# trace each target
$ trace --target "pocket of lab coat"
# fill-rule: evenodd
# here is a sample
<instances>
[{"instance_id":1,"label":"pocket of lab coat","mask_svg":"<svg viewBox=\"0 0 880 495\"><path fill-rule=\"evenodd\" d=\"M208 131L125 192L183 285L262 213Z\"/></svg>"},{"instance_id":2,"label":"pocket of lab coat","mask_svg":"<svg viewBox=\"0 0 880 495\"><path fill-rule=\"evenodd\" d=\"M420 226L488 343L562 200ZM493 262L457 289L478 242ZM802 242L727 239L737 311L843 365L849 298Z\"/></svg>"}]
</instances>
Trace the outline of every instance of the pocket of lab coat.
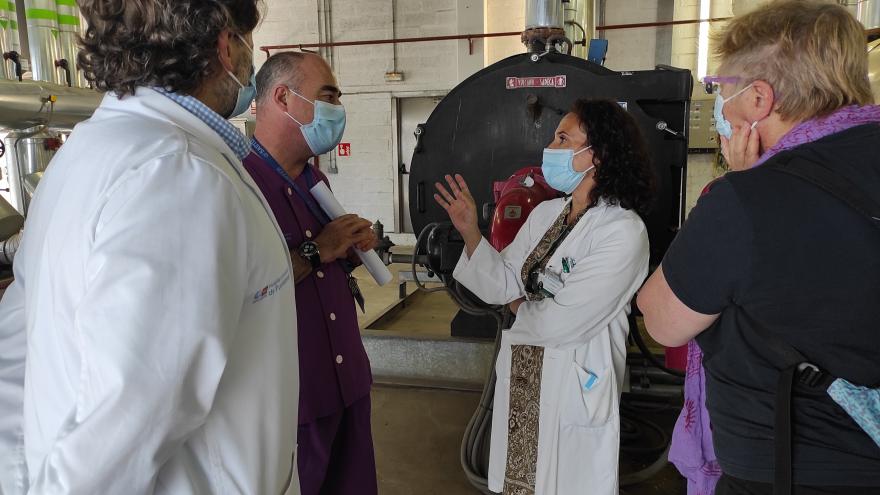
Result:
<instances>
[{"instance_id":1,"label":"pocket of lab coat","mask_svg":"<svg viewBox=\"0 0 880 495\"><path fill-rule=\"evenodd\" d=\"M614 378L608 366L595 369L586 369L573 361L571 366L574 383L569 385L566 391L567 399L566 413L562 419L564 424L591 427L600 427L606 424L613 415L614 402L612 396L613 389L612 382Z\"/></svg>"}]
</instances>

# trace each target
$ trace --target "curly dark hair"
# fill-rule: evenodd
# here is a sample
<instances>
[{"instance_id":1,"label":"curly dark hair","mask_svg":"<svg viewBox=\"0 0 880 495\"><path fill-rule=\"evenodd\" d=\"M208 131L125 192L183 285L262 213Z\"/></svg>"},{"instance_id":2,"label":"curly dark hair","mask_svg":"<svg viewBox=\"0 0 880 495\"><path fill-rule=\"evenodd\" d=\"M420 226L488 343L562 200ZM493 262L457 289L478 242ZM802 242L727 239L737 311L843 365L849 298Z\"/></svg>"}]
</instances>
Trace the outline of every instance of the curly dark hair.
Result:
<instances>
[{"instance_id":1,"label":"curly dark hair","mask_svg":"<svg viewBox=\"0 0 880 495\"><path fill-rule=\"evenodd\" d=\"M86 78L101 91L113 91L120 97L134 93L137 87L146 86L162 87L175 92L191 93L216 71L217 39L224 28L241 35L252 32L260 21L259 0L77 0L88 27L79 40L82 49L78 56L78 63Z\"/></svg>"},{"instance_id":2,"label":"curly dark hair","mask_svg":"<svg viewBox=\"0 0 880 495\"><path fill-rule=\"evenodd\" d=\"M580 99L575 102L571 111L578 119L582 128L587 133L588 143L592 146L596 185L591 194L591 206L595 206L601 198L627 209L633 210L644 216L650 212L656 197L656 178L647 150L647 146L639 128L633 117L615 101Z\"/></svg>"}]
</instances>

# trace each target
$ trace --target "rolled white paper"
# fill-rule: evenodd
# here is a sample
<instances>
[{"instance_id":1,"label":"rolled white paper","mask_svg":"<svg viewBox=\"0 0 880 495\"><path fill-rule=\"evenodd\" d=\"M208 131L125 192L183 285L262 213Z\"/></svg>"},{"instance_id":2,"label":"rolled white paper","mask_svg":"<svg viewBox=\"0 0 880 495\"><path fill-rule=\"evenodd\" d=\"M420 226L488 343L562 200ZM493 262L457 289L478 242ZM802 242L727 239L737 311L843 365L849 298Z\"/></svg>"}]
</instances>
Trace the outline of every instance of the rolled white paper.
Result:
<instances>
[{"instance_id":1,"label":"rolled white paper","mask_svg":"<svg viewBox=\"0 0 880 495\"><path fill-rule=\"evenodd\" d=\"M344 209L324 182L318 182L310 191L319 204L331 219L335 219L346 214ZM363 252L355 248L355 251L358 255L366 268L378 285L383 286L393 279L392 274L374 251Z\"/></svg>"}]
</instances>

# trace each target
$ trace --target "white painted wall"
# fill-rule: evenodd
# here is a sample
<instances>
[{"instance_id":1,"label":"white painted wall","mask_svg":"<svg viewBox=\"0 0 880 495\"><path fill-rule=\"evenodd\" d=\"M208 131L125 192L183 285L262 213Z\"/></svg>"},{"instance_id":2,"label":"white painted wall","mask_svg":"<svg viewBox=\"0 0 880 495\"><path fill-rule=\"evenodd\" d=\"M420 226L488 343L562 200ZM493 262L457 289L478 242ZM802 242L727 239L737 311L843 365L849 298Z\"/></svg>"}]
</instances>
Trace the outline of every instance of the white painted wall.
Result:
<instances>
[{"instance_id":1,"label":"white painted wall","mask_svg":"<svg viewBox=\"0 0 880 495\"><path fill-rule=\"evenodd\" d=\"M373 220L380 220L389 232L394 231L395 219L394 204L398 159L396 150L395 97L445 94L460 82L485 66L524 50L518 36L475 41L473 54L469 53L467 41L449 41L406 44L351 47L337 47L332 50L333 63L344 93L343 99L348 115L348 127L342 142L351 143L352 157L321 157L322 169L335 162L339 173L329 175L338 198L348 210ZM323 15L319 15L317 0L267 0L264 20L255 33L255 63L259 67L266 57L258 48L265 45L318 42L321 38L344 41L518 31L524 26L524 0L330 0L331 31L327 33L321 30ZM609 43L608 66L616 70L649 69L658 63L671 63L681 67L694 68L696 61L696 25L674 28L670 60L657 60L657 32L653 29L636 29L605 32ZM607 0L606 25L658 21L660 0ZM698 0L675 0L674 17L678 19L695 18L698 11ZM732 0L713 0L713 15L730 15ZM386 83L383 74L393 69L404 73L404 82ZM393 238L406 243L409 238Z\"/></svg>"},{"instance_id":2,"label":"white painted wall","mask_svg":"<svg viewBox=\"0 0 880 495\"><path fill-rule=\"evenodd\" d=\"M475 41L473 53L469 53L468 41L442 41L392 45L388 44L332 48L332 57L334 68L344 93L342 100L346 107L348 122L343 141L351 144L352 157L322 156L321 167L328 172L328 165L335 162L338 172L329 174L334 191L346 209L371 220L380 220L391 233L394 229L394 195L397 172L393 97L403 95L444 94L475 72L483 68L483 41ZM267 0L264 20L254 35L256 64L258 68L266 57L259 46L318 42L322 38L338 42L350 41L454 35L484 32L483 0L331 0L329 13L331 29L329 33L321 32L322 21L316 0ZM385 83L385 73L393 70L404 73L403 82Z\"/></svg>"},{"instance_id":3,"label":"white painted wall","mask_svg":"<svg viewBox=\"0 0 880 495\"><path fill-rule=\"evenodd\" d=\"M604 38L608 40L607 67L614 70L651 70L657 65L656 52L657 28L636 28L604 31ZM606 5L604 25L615 25L656 22L658 18L658 0L629 0L625 1L607 0ZM660 61L665 64L669 61Z\"/></svg>"}]
</instances>

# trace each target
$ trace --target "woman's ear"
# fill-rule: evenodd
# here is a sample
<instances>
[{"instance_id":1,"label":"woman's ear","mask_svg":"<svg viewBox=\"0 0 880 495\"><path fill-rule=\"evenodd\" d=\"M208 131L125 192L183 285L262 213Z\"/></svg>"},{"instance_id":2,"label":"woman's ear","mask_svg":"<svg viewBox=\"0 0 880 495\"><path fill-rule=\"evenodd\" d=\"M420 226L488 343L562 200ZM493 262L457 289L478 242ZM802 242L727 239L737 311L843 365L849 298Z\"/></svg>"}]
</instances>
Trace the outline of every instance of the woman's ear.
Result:
<instances>
[{"instance_id":1,"label":"woman's ear","mask_svg":"<svg viewBox=\"0 0 880 495\"><path fill-rule=\"evenodd\" d=\"M755 97L752 101L753 105L749 110L755 114L749 117L751 121L759 121L765 118L771 114L775 107L775 94L771 85L765 81L761 80L757 80L752 83Z\"/></svg>"}]
</instances>

